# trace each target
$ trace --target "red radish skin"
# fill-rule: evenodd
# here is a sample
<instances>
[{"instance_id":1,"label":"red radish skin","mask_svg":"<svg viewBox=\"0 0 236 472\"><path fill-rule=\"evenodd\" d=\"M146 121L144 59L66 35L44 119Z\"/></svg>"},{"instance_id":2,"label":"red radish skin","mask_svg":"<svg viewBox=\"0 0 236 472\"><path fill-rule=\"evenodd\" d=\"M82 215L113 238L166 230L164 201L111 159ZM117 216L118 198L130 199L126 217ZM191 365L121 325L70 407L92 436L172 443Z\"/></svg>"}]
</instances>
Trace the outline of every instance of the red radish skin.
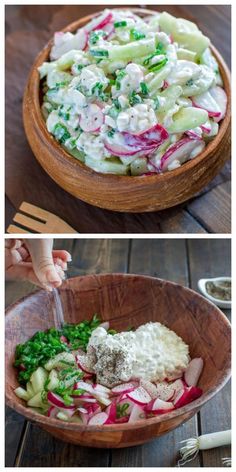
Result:
<instances>
[{"instance_id":1,"label":"red radish skin","mask_svg":"<svg viewBox=\"0 0 236 472\"><path fill-rule=\"evenodd\" d=\"M59 411L59 409L54 406L52 406L48 409L47 414L47 416L51 418L56 418L57 414Z\"/></svg>"},{"instance_id":2,"label":"red radish skin","mask_svg":"<svg viewBox=\"0 0 236 472\"><path fill-rule=\"evenodd\" d=\"M211 132L211 128L204 125L201 125L200 127L205 134L209 134Z\"/></svg>"},{"instance_id":3,"label":"red radish skin","mask_svg":"<svg viewBox=\"0 0 236 472\"><path fill-rule=\"evenodd\" d=\"M209 91L214 100L216 101L221 111L221 113L219 117L215 117L213 121L218 122L224 118L226 113L227 107L227 96L224 90L219 86L214 86L216 87L212 87Z\"/></svg>"},{"instance_id":4,"label":"red radish skin","mask_svg":"<svg viewBox=\"0 0 236 472\"><path fill-rule=\"evenodd\" d=\"M115 421L116 425L117 424L127 423L129 420L129 416L124 416L120 418L117 418Z\"/></svg>"},{"instance_id":5,"label":"red radish skin","mask_svg":"<svg viewBox=\"0 0 236 472\"><path fill-rule=\"evenodd\" d=\"M191 387L185 387L184 389L179 391L173 401L175 408L179 408L193 401L198 398L202 395L202 389L193 386Z\"/></svg>"},{"instance_id":6,"label":"red radish skin","mask_svg":"<svg viewBox=\"0 0 236 472\"><path fill-rule=\"evenodd\" d=\"M203 109L207 111L208 112L208 116L214 118L212 117L217 118L221 117L221 112L217 111L211 111L202 106L198 105L192 98L192 103L195 108Z\"/></svg>"},{"instance_id":7,"label":"red radish skin","mask_svg":"<svg viewBox=\"0 0 236 472\"><path fill-rule=\"evenodd\" d=\"M189 138L185 138L178 141L170 146L162 157L161 159L160 170L163 171L167 170L168 166L175 160L179 160L180 164L184 163L194 149L195 147L199 146L200 140L196 140ZM203 146L204 148L204 143L202 140Z\"/></svg>"},{"instance_id":8,"label":"red radish skin","mask_svg":"<svg viewBox=\"0 0 236 472\"><path fill-rule=\"evenodd\" d=\"M201 135L197 134L195 131L189 130L185 132L186 135L192 139L200 140L201 142L202 138Z\"/></svg>"},{"instance_id":9,"label":"red radish skin","mask_svg":"<svg viewBox=\"0 0 236 472\"><path fill-rule=\"evenodd\" d=\"M134 403L141 405L144 405L150 402L151 400L151 398L147 391L142 387L139 387L131 392L127 393L127 397L131 399Z\"/></svg>"},{"instance_id":10,"label":"red radish skin","mask_svg":"<svg viewBox=\"0 0 236 472\"><path fill-rule=\"evenodd\" d=\"M48 403L49 403L54 406L59 408L68 409L75 408L72 406L66 406L62 398L58 395L50 391L49 391L47 395L47 397Z\"/></svg>"},{"instance_id":11,"label":"red radish skin","mask_svg":"<svg viewBox=\"0 0 236 472\"><path fill-rule=\"evenodd\" d=\"M105 409L107 410L105 410L108 416L108 419L112 422L114 423L116 419L117 413L116 407L116 403L114 402L113 402Z\"/></svg>"},{"instance_id":12,"label":"red radish skin","mask_svg":"<svg viewBox=\"0 0 236 472\"><path fill-rule=\"evenodd\" d=\"M106 12L105 12L101 15L100 15L85 26L86 31L88 32L101 29L105 27L107 24L111 22L113 18L112 13Z\"/></svg>"},{"instance_id":13,"label":"red radish skin","mask_svg":"<svg viewBox=\"0 0 236 472\"><path fill-rule=\"evenodd\" d=\"M89 419L88 425L102 425L106 424L109 419L107 414L104 412L102 412L95 415Z\"/></svg>"},{"instance_id":14,"label":"red radish skin","mask_svg":"<svg viewBox=\"0 0 236 472\"><path fill-rule=\"evenodd\" d=\"M202 358L195 358L191 360L184 374L184 378L187 385L190 386L196 386L198 382L200 376L202 372L204 363Z\"/></svg>"}]
</instances>

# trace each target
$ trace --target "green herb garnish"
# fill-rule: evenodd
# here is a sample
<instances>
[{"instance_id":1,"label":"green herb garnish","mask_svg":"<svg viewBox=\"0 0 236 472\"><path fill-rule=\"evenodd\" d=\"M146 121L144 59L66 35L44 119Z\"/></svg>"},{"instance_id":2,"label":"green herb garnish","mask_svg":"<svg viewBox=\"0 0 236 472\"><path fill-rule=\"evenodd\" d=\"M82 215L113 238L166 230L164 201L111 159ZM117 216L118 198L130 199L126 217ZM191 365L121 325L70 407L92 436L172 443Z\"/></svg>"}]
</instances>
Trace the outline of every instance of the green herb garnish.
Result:
<instances>
[{"instance_id":1,"label":"green herb garnish","mask_svg":"<svg viewBox=\"0 0 236 472\"><path fill-rule=\"evenodd\" d=\"M191 86L195 83L194 82L192 78L190 79L186 82L186 86Z\"/></svg>"},{"instance_id":2,"label":"green herb garnish","mask_svg":"<svg viewBox=\"0 0 236 472\"><path fill-rule=\"evenodd\" d=\"M115 28L126 27L127 25L127 21L123 20L124 21L120 21L114 22L114 26Z\"/></svg>"},{"instance_id":3,"label":"green herb garnish","mask_svg":"<svg viewBox=\"0 0 236 472\"><path fill-rule=\"evenodd\" d=\"M66 127L62 124L61 123L57 123L54 128L53 133L55 137L59 142L59 143L64 144L66 140L70 138L71 136L69 132Z\"/></svg>"},{"instance_id":4,"label":"green herb garnish","mask_svg":"<svg viewBox=\"0 0 236 472\"><path fill-rule=\"evenodd\" d=\"M92 31L89 36L89 44L91 45L95 45L99 40L100 39L105 37L109 34L108 33L102 30L95 30L97 31Z\"/></svg>"},{"instance_id":5,"label":"green herb garnish","mask_svg":"<svg viewBox=\"0 0 236 472\"><path fill-rule=\"evenodd\" d=\"M158 55L163 54L163 51L164 47L162 43L158 43L157 47L154 53L151 54L147 56L143 62L143 65L146 66L147 66L152 58Z\"/></svg>"},{"instance_id":6,"label":"green herb garnish","mask_svg":"<svg viewBox=\"0 0 236 472\"><path fill-rule=\"evenodd\" d=\"M132 106L136 105L134 104L139 104L143 102L142 98L134 91L130 93L128 99L129 97L129 104Z\"/></svg>"},{"instance_id":7,"label":"green herb garnish","mask_svg":"<svg viewBox=\"0 0 236 472\"><path fill-rule=\"evenodd\" d=\"M115 129L111 128L113 129L111 129L107 132L107 136L111 138L113 138L113 137L115 133Z\"/></svg>"},{"instance_id":8,"label":"green herb garnish","mask_svg":"<svg viewBox=\"0 0 236 472\"><path fill-rule=\"evenodd\" d=\"M100 96L103 91L103 84L99 82L95 82L97 83L93 86L91 91L92 95L94 95L98 97L99 96Z\"/></svg>"},{"instance_id":9,"label":"green herb garnish","mask_svg":"<svg viewBox=\"0 0 236 472\"><path fill-rule=\"evenodd\" d=\"M130 30L130 36L131 40L135 40L136 41L142 39L146 37L145 34L140 32L133 28L133 29Z\"/></svg>"},{"instance_id":10,"label":"green herb garnish","mask_svg":"<svg viewBox=\"0 0 236 472\"><path fill-rule=\"evenodd\" d=\"M121 418L127 415L127 409L129 408L129 404L127 403L125 403L121 405L118 404L116 407L116 414L117 418Z\"/></svg>"},{"instance_id":11,"label":"green herb garnish","mask_svg":"<svg viewBox=\"0 0 236 472\"><path fill-rule=\"evenodd\" d=\"M141 93L144 95L148 95L149 94L149 90L147 84L143 82L140 82Z\"/></svg>"},{"instance_id":12,"label":"green herb garnish","mask_svg":"<svg viewBox=\"0 0 236 472\"><path fill-rule=\"evenodd\" d=\"M97 57L108 57L108 51L106 50L91 50L90 48L89 52L92 56Z\"/></svg>"},{"instance_id":13,"label":"green herb garnish","mask_svg":"<svg viewBox=\"0 0 236 472\"><path fill-rule=\"evenodd\" d=\"M121 80L125 77L126 73L124 70L120 70L117 74L116 80L115 82L116 90L120 90L121 86Z\"/></svg>"},{"instance_id":14,"label":"green herb garnish","mask_svg":"<svg viewBox=\"0 0 236 472\"><path fill-rule=\"evenodd\" d=\"M168 61L167 57L166 59L165 57L163 60L156 64L154 64L148 67L148 69L151 73L152 72L158 71L163 68Z\"/></svg>"}]
</instances>

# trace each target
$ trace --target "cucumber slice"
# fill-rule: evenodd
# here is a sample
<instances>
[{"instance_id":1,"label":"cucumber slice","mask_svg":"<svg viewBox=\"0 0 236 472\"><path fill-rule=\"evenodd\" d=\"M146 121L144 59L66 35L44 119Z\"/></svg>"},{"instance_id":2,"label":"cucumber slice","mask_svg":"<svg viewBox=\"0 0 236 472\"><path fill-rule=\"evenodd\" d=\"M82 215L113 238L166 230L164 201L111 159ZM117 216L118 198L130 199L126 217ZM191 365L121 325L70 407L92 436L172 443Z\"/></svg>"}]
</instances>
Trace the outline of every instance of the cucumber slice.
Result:
<instances>
[{"instance_id":1,"label":"cucumber slice","mask_svg":"<svg viewBox=\"0 0 236 472\"><path fill-rule=\"evenodd\" d=\"M211 86L215 84L215 75L213 71L208 67L204 65L199 65L198 68L200 69L200 73L198 77L197 78L192 80L192 84L191 82L187 83L183 86L182 85L183 91L183 96L190 97L192 96L201 94L208 90Z\"/></svg>"},{"instance_id":2,"label":"cucumber slice","mask_svg":"<svg viewBox=\"0 0 236 472\"><path fill-rule=\"evenodd\" d=\"M29 382L27 382L26 387L27 392L29 396L29 398L32 398L35 394L36 393L33 388L32 384L29 380Z\"/></svg>"},{"instance_id":3,"label":"cucumber slice","mask_svg":"<svg viewBox=\"0 0 236 472\"><path fill-rule=\"evenodd\" d=\"M85 162L85 159L84 154L80 151L76 149L72 149L68 150L69 149L65 148L67 152L68 152L74 157L83 163Z\"/></svg>"},{"instance_id":4,"label":"cucumber slice","mask_svg":"<svg viewBox=\"0 0 236 472\"><path fill-rule=\"evenodd\" d=\"M73 354L68 352L64 352L57 354L54 358L50 359L44 366L47 371L50 371L55 368L64 368L67 366L76 366L75 358Z\"/></svg>"},{"instance_id":5,"label":"cucumber slice","mask_svg":"<svg viewBox=\"0 0 236 472\"><path fill-rule=\"evenodd\" d=\"M45 403L43 401L41 396L42 392L41 391L39 392L27 402L27 405L33 407L41 408L45 408Z\"/></svg>"},{"instance_id":6,"label":"cucumber slice","mask_svg":"<svg viewBox=\"0 0 236 472\"><path fill-rule=\"evenodd\" d=\"M196 52L194 52L190 50L182 48L179 48L177 51L177 56L178 60L185 60L189 61L196 62L197 55Z\"/></svg>"},{"instance_id":7,"label":"cucumber slice","mask_svg":"<svg viewBox=\"0 0 236 472\"><path fill-rule=\"evenodd\" d=\"M131 164L131 175L136 176L141 175L147 172L148 172L147 164L147 160L144 158L136 158Z\"/></svg>"},{"instance_id":8,"label":"cucumber slice","mask_svg":"<svg viewBox=\"0 0 236 472\"><path fill-rule=\"evenodd\" d=\"M18 397L26 401L28 401L30 398L29 394L24 388L20 387L19 387L15 389L14 392Z\"/></svg>"},{"instance_id":9,"label":"cucumber slice","mask_svg":"<svg viewBox=\"0 0 236 472\"><path fill-rule=\"evenodd\" d=\"M97 172L104 173L109 173L121 175L126 175L128 172L128 166L124 164L122 164L120 160L116 158L103 159L102 161L95 160L88 156L86 156L85 159L85 164Z\"/></svg>"},{"instance_id":10,"label":"cucumber slice","mask_svg":"<svg viewBox=\"0 0 236 472\"><path fill-rule=\"evenodd\" d=\"M131 60L136 58L136 57L148 55L154 52L156 48L156 42L155 38L149 38L151 39L140 40L132 43L119 46L113 46L108 51L110 61L125 60Z\"/></svg>"},{"instance_id":11,"label":"cucumber slice","mask_svg":"<svg viewBox=\"0 0 236 472\"><path fill-rule=\"evenodd\" d=\"M173 39L179 43L183 47L197 53L198 55L202 54L205 49L209 46L210 42L208 38L202 34L195 24L187 20L180 18L176 18L169 14L165 12L160 14L159 23L161 30L168 34L172 35Z\"/></svg>"},{"instance_id":12,"label":"cucumber slice","mask_svg":"<svg viewBox=\"0 0 236 472\"><path fill-rule=\"evenodd\" d=\"M160 71L156 73L154 78L150 81L148 85L150 92L151 97L156 96L158 90L162 87L163 83L163 82L168 76L171 70L171 66L168 62Z\"/></svg>"},{"instance_id":13,"label":"cucumber slice","mask_svg":"<svg viewBox=\"0 0 236 472\"><path fill-rule=\"evenodd\" d=\"M50 372L50 373L48 378L49 382L47 386L47 390L52 391L58 387L59 383L59 379L57 373L55 369L52 369Z\"/></svg>"},{"instance_id":14,"label":"cucumber slice","mask_svg":"<svg viewBox=\"0 0 236 472\"><path fill-rule=\"evenodd\" d=\"M42 389L43 391L45 381L47 380L48 374L44 368L42 367L38 367L36 371L32 373L30 380L32 384L33 389L35 393L41 392Z\"/></svg>"},{"instance_id":15,"label":"cucumber slice","mask_svg":"<svg viewBox=\"0 0 236 472\"><path fill-rule=\"evenodd\" d=\"M56 61L53 63L56 63L59 70L66 70L70 68L74 63L75 61L75 57L78 52L78 50L72 49L72 50L64 54Z\"/></svg>"},{"instance_id":16,"label":"cucumber slice","mask_svg":"<svg viewBox=\"0 0 236 472\"><path fill-rule=\"evenodd\" d=\"M159 115L161 120L165 118L165 114L167 113L169 109L173 108L177 99L181 96L182 92L182 87L180 86L173 85L171 86L170 86L162 92L160 93L160 97L166 99L164 100L160 100L160 106L158 109L158 117Z\"/></svg>"},{"instance_id":17,"label":"cucumber slice","mask_svg":"<svg viewBox=\"0 0 236 472\"><path fill-rule=\"evenodd\" d=\"M187 130L195 128L204 124L208 120L208 115L207 111L200 109L192 107L186 107L180 109L173 117L173 123L166 129L171 133L179 133L187 131Z\"/></svg>"},{"instance_id":18,"label":"cucumber slice","mask_svg":"<svg viewBox=\"0 0 236 472\"><path fill-rule=\"evenodd\" d=\"M48 72L47 79L47 84L49 88L57 87L55 86L58 84L64 83L67 84L73 79L72 75L66 72L60 71L55 68Z\"/></svg>"}]
</instances>

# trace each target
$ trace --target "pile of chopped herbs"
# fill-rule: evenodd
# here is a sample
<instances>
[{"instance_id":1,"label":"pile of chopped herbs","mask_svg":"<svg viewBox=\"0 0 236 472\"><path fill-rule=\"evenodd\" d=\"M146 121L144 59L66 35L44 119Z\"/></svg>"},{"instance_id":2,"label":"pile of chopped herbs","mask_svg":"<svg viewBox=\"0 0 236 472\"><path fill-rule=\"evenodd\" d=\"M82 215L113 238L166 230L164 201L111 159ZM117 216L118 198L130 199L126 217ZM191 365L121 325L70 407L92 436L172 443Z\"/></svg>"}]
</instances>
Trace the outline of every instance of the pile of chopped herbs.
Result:
<instances>
[{"instance_id":1,"label":"pile of chopped herbs","mask_svg":"<svg viewBox=\"0 0 236 472\"><path fill-rule=\"evenodd\" d=\"M51 328L46 331L37 331L29 340L22 344L16 346L14 366L19 369L18 379L21 384L26 384L29 380L33 372L40 366L44 366L48 360L54 357L58 354L64 351L70 352L71 350L82 349L86 351L87 347L92 331L100 325L101 321L95 313L91 321L86 320L78 324L65 324L61 330ZM68 343L64 342L62 336L63 336L67 339Z\"/></svg>"}]
</instances>

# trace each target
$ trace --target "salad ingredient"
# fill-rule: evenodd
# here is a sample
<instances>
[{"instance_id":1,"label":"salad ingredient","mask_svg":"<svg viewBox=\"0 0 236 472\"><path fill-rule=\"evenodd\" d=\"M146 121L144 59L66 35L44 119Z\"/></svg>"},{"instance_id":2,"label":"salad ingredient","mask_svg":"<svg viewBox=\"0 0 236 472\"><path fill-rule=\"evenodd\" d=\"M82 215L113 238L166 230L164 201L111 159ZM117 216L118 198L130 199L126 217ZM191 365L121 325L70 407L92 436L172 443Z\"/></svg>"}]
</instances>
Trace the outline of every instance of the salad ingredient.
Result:
<instances>
[{"instance_id":1,"label":"salad ingredient","mask_svg":"<svg viewBox=\"0 0 236 472\"><path fill-rule=\"evenodd\" d=\"M171 167L172 169L179 167L182 163L186 161L189 156L191 157L191 154L195 152L197 146L202 150L204 149L205 145L204 141L199 141L199 137L195 140L191 138L183 138L182 140L178 141L172 145L167 149L165 153L162 157L160 163L160 169L164 170Z\"/></svg>"},{"instance_id":2,"label":"salad ingredient","mask_svg":"<svg viewBox=\"0 0 236 472\"><path fill-rule=\"evenodd\" d=\"M49 418L86 425L100 425L130 423L147 419L155 415L167 413L188 403L199 397L203 392L196 385L203 363L202 358L194 359L189 362L188 347L175 333L159 323L148 323L139 327L136 331L133 329L125 332L117 333L106 324L102 326L96 315L90 322L83 321L78 325L66 325L60 330L54 330L55 339L60 341L68 349L54 355L32 372L25 388L19 386L15 390L15 394L31 408ZM37 339L48 340L50 353L52 341L48 329L46 333L36 333L28 342L27 346L31 347L30 341ZM74 343L78 343L82 339L84 344L86 339L88 349L74 348ZM131 376L131 380L119 382L118 379ZM105 379L105 385L99 381L99 376ZM22 373L22 364L18 364L18 368ZM91 327L100 323L97 328L91 329Z\"/></svg>"},{"instance_id":3,"label":"salad ingredient","mask_svg":"<svg viewBox=\"0 0 236 472\"><path fill-rule=\"evenodd\" d=\"M144 19L127 10L117 9L112 10L106 9L82 28L73 33L56 32L50 54L50 62L43 63L39 68L44 93L42 111L49 133L73 156L96 172L138 176L153 173L160 173L174 169L201 153L206 143L217 135L219 127L214 125L223 119L226 112L227 100L217 62L210 49L210 41L194 23L180 18L176 18L165 12ZM172 159L169 165L159 165L168 146L181 142L185 137L185 132L194 142L182 149L184 156L179 159ZM209 117L212 122L209 126Z\"/></svg>"},{"instance_id":4,"label":"salad ingredient","mask_svg":"<svg viewBox=\"0 0 236 472\"><path fill-rule=\"evenodd\" d=\"M190 386L196 386L198 383L199 378L202 372L204 364L202 358L195 358L191 360L184 374L184 378L187 385Z\"/></svg>"},{"instance_id":5,"label":"salad ingredient","mask_svg":"<svg viewBox=\"0 0 236 472\"><path fill-rule=\"evenodd\" d=\"M88 346L87 353L88 361L95 372L99 382L109 387L113 387L118 384L132 379L132 378L152 381L163 380L173 374L176 376L181 375L189 362L188 346L175 333L159 323L154 323L150 322L141 326L135 331L117 333L113 336L108 334L103 328L99 328L92 333Z\"/></svg>"}]
</instances>

